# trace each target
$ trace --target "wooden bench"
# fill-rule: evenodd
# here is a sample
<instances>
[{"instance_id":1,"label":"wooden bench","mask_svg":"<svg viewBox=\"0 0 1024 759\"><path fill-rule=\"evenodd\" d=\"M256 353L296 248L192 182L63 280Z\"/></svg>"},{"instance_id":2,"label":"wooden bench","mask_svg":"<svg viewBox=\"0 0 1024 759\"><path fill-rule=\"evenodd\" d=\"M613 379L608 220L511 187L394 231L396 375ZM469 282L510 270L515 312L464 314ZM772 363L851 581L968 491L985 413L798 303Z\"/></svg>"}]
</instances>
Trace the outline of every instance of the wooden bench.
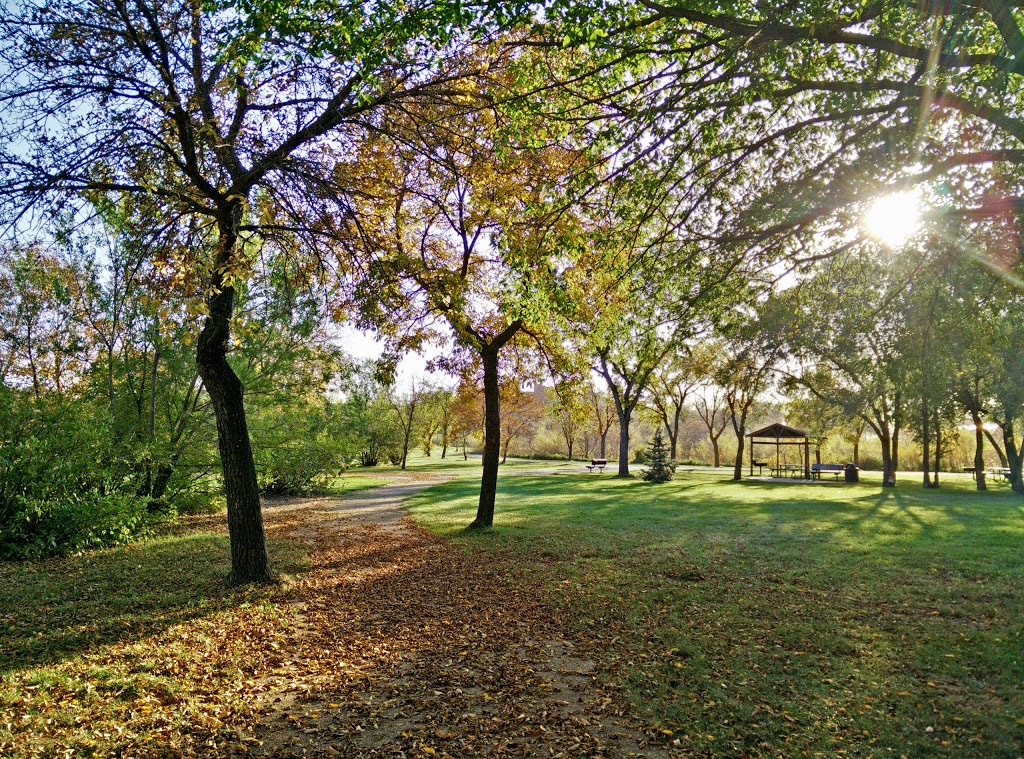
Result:
<instances>
[{"instance_id":1,"label":"wooden bench","mask_svg":"<svg viewBox=\"0 0 1024 759\"><path fill-rule=\"evenodd\" d=\"M987 475L997 480L1010 478L1010 468L996 468L986 472Z\"/></svg>"},{"instance_id":2,"label":"wooden bench","mask_svg":"<svg viewBox=\"0 0 1024 759\"><path fill-rule=\"evenodd\" d=\"M821 479L823 474L834 474L834 479L838 481L840 475L844 474L845 468L844 464L816 464L811 464L811 473L812 479Z\"/></svg>"},{"instance_id":3,"label":"wooden bench","mask_svg":"<svg viewBox=\"0 0 1024 759\"><path fill-rule=\"evenodd\" d=\"M594 458L589 465L585 465L589 472L596 470L603 471L607 464L607 459L598 459Z\"/></svg>"}]
</instances>

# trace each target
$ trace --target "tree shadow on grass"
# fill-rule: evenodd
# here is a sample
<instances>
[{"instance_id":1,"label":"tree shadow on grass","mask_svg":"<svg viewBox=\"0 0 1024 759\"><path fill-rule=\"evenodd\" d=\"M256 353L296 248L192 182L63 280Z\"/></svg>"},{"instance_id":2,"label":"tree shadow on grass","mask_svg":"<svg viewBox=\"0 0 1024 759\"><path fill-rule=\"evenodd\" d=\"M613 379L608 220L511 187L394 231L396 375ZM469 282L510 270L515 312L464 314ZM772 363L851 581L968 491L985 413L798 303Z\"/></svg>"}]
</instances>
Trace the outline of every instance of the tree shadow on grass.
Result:
<instances>
[{"instance_id":1,"label":"tree shadow on grass","mask_svg":"<svg viewBox=\"0 0 1024 759\"><path fill-rule=\"evenodd\" d=\"M252 591L244 589L229 591L223 583L229 568L227 537L201 533L164 537L123 547L34 562L3 563L0 571L0 675L21 669L51 664L113 644L129 642L245 602ZM271 540L272 559L281 570L289 565L281 545Z\"/></svg>"}]
</instances>

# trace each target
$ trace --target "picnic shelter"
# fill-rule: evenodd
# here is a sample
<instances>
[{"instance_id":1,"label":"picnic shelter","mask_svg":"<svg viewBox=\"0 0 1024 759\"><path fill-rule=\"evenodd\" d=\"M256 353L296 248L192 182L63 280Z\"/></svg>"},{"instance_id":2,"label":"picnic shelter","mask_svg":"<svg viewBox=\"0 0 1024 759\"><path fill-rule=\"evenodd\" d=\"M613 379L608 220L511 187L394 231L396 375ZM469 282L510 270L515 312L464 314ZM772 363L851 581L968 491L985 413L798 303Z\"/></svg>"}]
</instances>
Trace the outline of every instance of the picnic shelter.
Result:
<instances>
[{"instance_id":1,"label":"picnic shelter","mask_svg":"<svg viewBox=\"0 0 1024 759\"><path fill-rule=\"evenodd\" d=\"M801 474L808 480L812 478L809 452L810 448L810 439L805 431L790 427L780 423L774 423L748 434L750 454L750 476L753 476L753 468L757 465L760 473L761 468L770 466L773 477L789 476L794 478ZM782 446L803 446L802 466L783 462ZM759 445L763 452L764 446L774 446L775 452L774 466L755 454L755 450Z\"/></svg>"}]
</instances>

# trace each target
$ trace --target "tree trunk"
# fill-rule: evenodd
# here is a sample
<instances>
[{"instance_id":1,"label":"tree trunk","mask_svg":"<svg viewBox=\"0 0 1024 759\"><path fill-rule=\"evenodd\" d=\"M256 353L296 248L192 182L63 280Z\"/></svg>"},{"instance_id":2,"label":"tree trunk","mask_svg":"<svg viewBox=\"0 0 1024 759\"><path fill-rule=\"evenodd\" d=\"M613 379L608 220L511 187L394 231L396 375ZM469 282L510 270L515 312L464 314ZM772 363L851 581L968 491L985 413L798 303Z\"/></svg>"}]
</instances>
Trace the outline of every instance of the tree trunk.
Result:
<instances>
[{"instance_id":1,"label":"tree trunk","mask_svg":"<svg viewBox=\"0 0 1024 759\"><path fill-rule=\"evenodd\" d=\"M622 477L629 477L629 427L632 409L623 409L619 414L620 435L619 436L619 454L617 476Z\"/></svg>"},{"instance_id":2,"label":"tree trunk","mask_svg":"<svg viewBox=\"0 0 1024 759\"><path fill-rule=\"evenodd\" d=\"M675 430L671 429L668 424L665 425L668 434L670 451L670 459L674 462L677 458L678 421L678 416L676 419Z\"/></svg>"},{"instance_id":3,"label":"tree trunk","mask_svg":"<svg viewBox=\"0 0 1024 759\"><path fill-rule=\"evenodd\" d=\"M273 581L266 546L254 459L247 427L242 385L226 358L229 346L230 326L235 294L233 286L224 283L224 275L230 269L236 241L236 231L241 209L236 205L228 218L219 220L219 248L211 279L211 294L207 300L208 314L197 344L197 366L215 413L226 500L231 553L231 570L226 581L232 586Z\"/></svg>"},{"instance_id":4,"label":"tree trunk","mask_svg":"<svg viewBox=\"0 0 1024 759\"><path fill-rule=\"evenodd\" d=\"M486 344L480 352L484 371L485 437L482 466L481 488L476 517L470 525L469 529L489 528L493 525L498 471L501 447L500 394L498 370L498 348Z\"/></svg>"},{"instance_id":5,"label":"tree trunk","mask_svg":"<svg viewBox=\"0 0 1024 759\"><path fill-rule=\"evenodd\" d=\"M984 433L996 452L999 458L1001 467L1004 468L1008 468L1009 466L1008 460L1006 455L1002 448L998 443L990 430L984 428Z\"/></svg>"},{"instance_id":6,"label":"tree trunk","mask_svg":"<svg viewBox=\"0 0 1024 759\"><path fill-rule=\"evenodd\" d=\"M930 475L930 411L927 407L926 402L922 398L922 456L923 488L931 488L932 486Z\"/></svg>"},{"instance_id":7,"label":"tree trunk","mask_svg":"<svg viewBox=\"0 0 1024 759\"><path fill-rule=\"evenodd\" d=\"M936 411L935 428L935 448L934 459L933 482L933 487L938 488L940 485L940 470L942 446L942 440L941 419L939 413Z\"/></svg>"},{"instance_id":8,"label":"tree trunk","mask_svg":"<svg viewBox=\"0 0 1024 759\"><path fill-rule=\"evenodd\" d=\"M883 470L883 487L895 487L896 483L896 474L895 463L893 459L893 451L891 437L887 432L879 435L881 447Z\"/></svg>"},{"instance_id":9,"label":"tree trunk","mask_svg":"<svg viewBox=\"0 0 1024 759\"><path fill-rule=\"evenodd\" d=\"M1024 481L1022 481L1022 462L1024 462L1024 451L1019 450L1016 443L1012 421L1007 421L1003 426L1003 433L1005 449L1010 476L1011 488L1014 493L1024 494Z\"/></svg>"},{"instance_id":10,"label":"tree trunk","mask_svg":"<svg viewBox=\"0 0 1024 759\"><path fill-rule=\"evenodd\" d=\"M978 491L983 491L987 490L985 479L984 466L984 454L983 450L984 442L984 434L983 423L977 410L972 408L971 411L972 418L975 428L975 436L976 448L974 458L975 478Z\"/></svg>"},{"instance_id":11,"label":"tree trunk","mask_svg":"<svg viewBox=\"0 0 1024 759\"><path fill-rule=\"evenodd\" d=\"M165 463L158 466L156 472L153 482L152 489L149 495L152 502L159 502L167 490L169 483L174 471L174 465L177 461L177 454L172 459L170 463Z\"/></svg>"},{"instance_id":12,"label":"tree trunk","mask_svg":"<svg viewBox=\"0 0 1024 759\"><path fill-rule=\"evenodd\" d=\"M607 429L600 435L599 458L606 459L606 440L608 431Z\"/></svg>"},{"instance_id":13,"label":"tree trunk","mask_svg":"<svg viewBox=\"0 0 1024 759\"><path fill-rule=\"evenodd\" d=\"M737 440L737 452L734 467L733 480L738 481L742 479L743 456L745 445L745 424L748 408L742 408L738 422L734 413L733 416L733 425Z\"/></svg>"},{"instance_id":14,"label":"tree trunk","mask_svg":"<svg viewBox=\"0 0 1024 759\"><path fill-rule=\"evenodd\" d=\"M714 463L714 467L716 468L720 467L720 449L718 439L718 437L711 437L712 446L713 446Z\"/></svg>"},{"instance_id":15,"label":"tree trunk","mask_svg":"<svg viewBox=\"0 0 1024 759\"><path fill-rule=\"evenodd\" d=\"M400 469L405 471L406 467L411 431L411 424L410 427L406 429L404 436L402 454L401 465Z\"/></svg>"},{"instance_id":16,"label":"tree trunk","mask_svg":"<svg viewBox=\"0 0 1024 759\"><path fill-rule=\"evenodd\" d=\"M896 475L899 465L899 447L900 425L899 420L893 423L893 432L890 440L891 452L890 458L891 464L891 481L893 487L896 483ZM898 407L899 397L897 393L896 400Z\"/></svg>"}]
</instances>

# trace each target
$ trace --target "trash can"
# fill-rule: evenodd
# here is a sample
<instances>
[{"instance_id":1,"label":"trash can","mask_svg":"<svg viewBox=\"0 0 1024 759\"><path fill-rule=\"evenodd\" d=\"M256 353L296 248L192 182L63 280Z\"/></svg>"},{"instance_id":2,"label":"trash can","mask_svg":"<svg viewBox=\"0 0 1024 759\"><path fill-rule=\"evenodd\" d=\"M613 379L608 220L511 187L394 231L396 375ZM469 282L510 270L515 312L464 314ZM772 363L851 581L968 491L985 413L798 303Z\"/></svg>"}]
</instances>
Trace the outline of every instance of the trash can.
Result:
<instances>
[{"instance_id":1,"label":"trash can","mask_svg":"<svg viewBox=\"0 0 1024 759\"><path fill-rule=\"evenodd\" d=\"M859 469L854 463L847 463L844 468L844 478L846 483L859 483Z\"/></svg>"}]
</instances>

